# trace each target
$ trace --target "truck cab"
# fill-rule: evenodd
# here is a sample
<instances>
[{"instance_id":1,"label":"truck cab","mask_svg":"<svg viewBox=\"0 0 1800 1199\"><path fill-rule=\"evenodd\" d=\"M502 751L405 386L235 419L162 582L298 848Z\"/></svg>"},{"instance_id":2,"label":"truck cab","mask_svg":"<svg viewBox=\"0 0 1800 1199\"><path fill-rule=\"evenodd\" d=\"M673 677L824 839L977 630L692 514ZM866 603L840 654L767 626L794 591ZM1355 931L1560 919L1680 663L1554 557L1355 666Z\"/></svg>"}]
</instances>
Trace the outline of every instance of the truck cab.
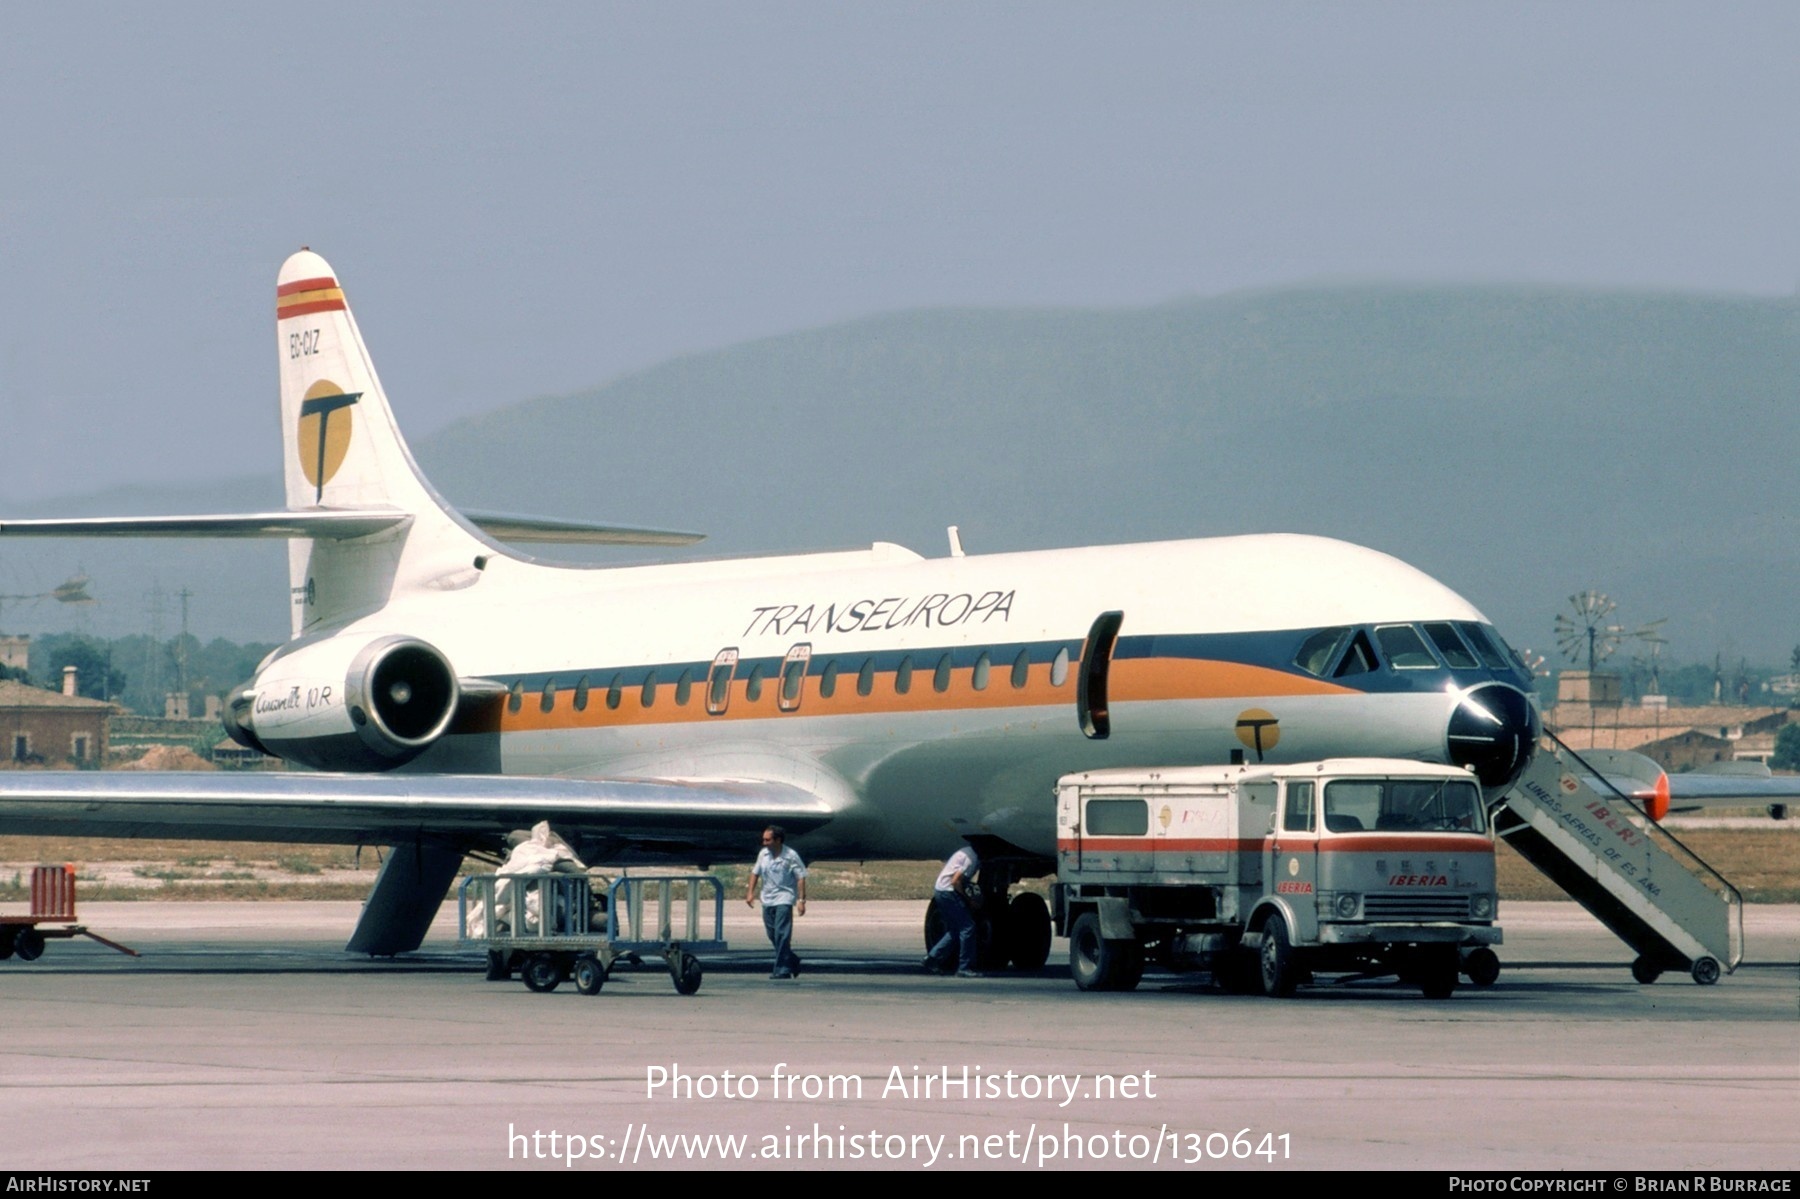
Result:
<instances>
[{"instance_id":1,"label":"truck cab","mask_svg":"<svg viewBox=\"0 0 1800 1199\"><path fill-rule=\"evenodd\" d=\"M1148 961L1173 968L1208 969L1224 984L1285 996L1318 973L1403 976L1436 998L1450 995L1461 972L1484 984L1497 975L1494 843L1478 780L1465 769L1390 759L1337 759L1301 764L1098 771L1066 776L1058 784L1058 872L1053 908L1059 930L1071 939L1071 972L1082 989L1130 989Z\"/></svg>"}]
</instances>

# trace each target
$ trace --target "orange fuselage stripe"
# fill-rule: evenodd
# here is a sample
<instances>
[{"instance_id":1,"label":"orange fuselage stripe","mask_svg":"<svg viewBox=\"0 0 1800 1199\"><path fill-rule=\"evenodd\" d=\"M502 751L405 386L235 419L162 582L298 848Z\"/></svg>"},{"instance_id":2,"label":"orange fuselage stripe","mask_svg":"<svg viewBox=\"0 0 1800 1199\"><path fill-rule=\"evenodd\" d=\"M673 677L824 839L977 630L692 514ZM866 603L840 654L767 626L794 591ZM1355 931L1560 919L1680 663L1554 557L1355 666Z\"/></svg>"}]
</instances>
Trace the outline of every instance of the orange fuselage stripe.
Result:
<instances>
[{"instance_id":1,"label":"orange fuselage stripe","mask_svg":"<svg viewBox=\"0 0 1800 1199\"><path fill-rule=\"evenodd\" d=\"M857 694L857 671L847 668L840 672L831 698L820 696L821 675L806 676L795 715L850 715L977 711L1012 708L1053 707L1074 702L1076 666L1070 667L1061 686L1051 684L1051 663L1032 664L1025 687L1013 688L1008 665L994 664L986 689L973 689L970 667L957 667L945 692L935 690L935 663L915 665L907 694L895 692L893 671L878 672L871 695ZM617 707L607 707L607 677L590 672L586 709L575 709L575 675L561 679L550 711L542 711L542 692L525 693L518 712L504 711L501 731L538 731L607 726L638 726L714 720L774 719L784 715L778 700L781 684L779 674L763 677L759 699L746 699L747 681L741 676L733 680L726 713L714 716L706 712L706 675L695 673L686 706L675 703L676 678L659 679L648 707L641 702L642 685L625 685ZM1353 693L1353 689L1315 679L1296 678L1283 672L1229 662L1126 660L1112 663L1109 702L1259 698L1271 695L1336 695Z\"/></svg>"}]
</instances>

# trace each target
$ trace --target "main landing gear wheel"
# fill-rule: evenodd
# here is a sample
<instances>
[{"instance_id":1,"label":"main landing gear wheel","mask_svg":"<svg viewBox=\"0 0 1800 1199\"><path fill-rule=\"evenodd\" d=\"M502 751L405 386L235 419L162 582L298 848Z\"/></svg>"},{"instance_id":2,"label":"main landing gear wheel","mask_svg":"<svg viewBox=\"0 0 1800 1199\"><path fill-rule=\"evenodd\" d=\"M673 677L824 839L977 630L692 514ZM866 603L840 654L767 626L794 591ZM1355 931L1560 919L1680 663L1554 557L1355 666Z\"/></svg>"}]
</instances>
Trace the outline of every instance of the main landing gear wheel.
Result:
<instances>
[{"instance_id":1,"label":"main landing gear wheel","mask_svg":"<svg viewBox=\"0 0 1800 1199\"><path fill-rule=\"evenodd\" d=\"M1709 956L1704 956L1695 960L1691 969L1691 974L1696 984L1708 986L1715 984L1721 976L1721 967L1717 960Z\"/></svg>"},{"instance_id":2,"label":"main landing gear wheel","mask_svg":"<svg viewBox=\"0 0 1800 1199\"><path fill-rule=\"evenodd\" d=\"M1261 991L1268 997L1283 998L1292 996L1298 984L1299 973L1295 968L1290 938L1283 917L1272 914L1263 925L1259 959Z\"/></svg>"},{"instance_id":3,"label":"main landing gear wheel","mask_svg":"<svg viewBox=\"0 0 1800 1199\"><path fill-rule=\"evenodd\" d=\"M1635 981L1642 985L1653 984L1663 972L1662 968L1646 955L1641 955L1632 962L1631 972Z\"/></svg>"},{"instance_id":4,"label":"main landing gear wheel","mask_svg":"<svg viewBox=\"0 0 1800 1199\"><path fill-rule=\"evenodd\" d=\"M573 970L573 978L577 990L581 995L592 996L599 995L606 980L606 971L595 954L582 954L576 959Z\"/></svg>"},{"instance_id":5,"label":"main landing gear wheel","mask_svg":"<svg viewBox=\"0 0 1800 1199\"><path fill-rule=\"evenodd\" d=\"M556 990L563 979L563 967L550 953L538 953L531 956L525 963L520 973L525 986L535 992L545 993Z\"/></svg>"},{"instance_id":6,"label":"main landing gear wheel","mask_svg":"<svg viewBox=\"0 0 1800 1199\"><path fill-rule=\"evenodd\" d=\"M1496 953L1491 949L1484 946L1472 950L1462 961L1462 971L1469 979L1472 985L1485 988L1494 985L1500 973L1501 965Z\"/></svg>"},{"instance_id":7,"label":"main landing gear wheel","mask_svg":"<svg viewBox=\"0 0 1800 1199\"><path fill-rule=\"evenodd\" d=\"M1042 968L1048 960L1052 942L1052 926L1048 908L1042 897L1034 893L1026 892L1013 897L1007 910L1007 933L1008 955L1013 966L1020 971L1034 972Z\"/></svg>"},{"instance_id":8,"label":"main landing gear wheel","mask_svg":"<svg viewBox=\"0 0 1800 1199\"><path fill-rule=\"evenodd\" d=\"M19 959L25 962L33 962L43 955L46 943L44 936L35 928L27 926L19 929L15 936L13 948ZM1715 962L1714 969L1716 978L1717 968Z\"/></svg>"},{"instance_id":9,"label":"main landing gear wheel","mask_svg":"<svg viewBox=\"0 0 1800 1199\"><path fill-rule=\"evenodd\" d=\"M691 954L682 951L671 963L671 975L675 990L681 995L691 995L697 992L702 982L702 969L698 959Z\"/></svg>"},{"instance_id":10,"label":"main landing gear wheel","mask_svg":"<svg viewBox=\"0 0 1800 1199\"><path fill-rule=\"evenodd\" d=\"M1070 930L1070 969L1075 983L1082 991L1127 991L1135 988L1142 977L1143 963L1141 949L1133 942L1106 939L1102 935L1097 913L1087 912L1079 916Z\"/></svg>"}]
</instances>

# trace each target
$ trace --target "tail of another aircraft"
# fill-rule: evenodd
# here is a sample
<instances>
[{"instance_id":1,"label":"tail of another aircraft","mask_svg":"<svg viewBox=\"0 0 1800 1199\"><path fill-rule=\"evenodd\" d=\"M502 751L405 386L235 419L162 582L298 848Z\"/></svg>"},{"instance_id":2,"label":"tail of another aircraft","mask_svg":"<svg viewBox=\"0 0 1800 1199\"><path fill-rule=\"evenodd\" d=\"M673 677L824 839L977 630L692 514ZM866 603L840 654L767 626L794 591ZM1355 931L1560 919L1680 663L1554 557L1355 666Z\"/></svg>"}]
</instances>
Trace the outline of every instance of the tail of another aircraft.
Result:
<instances>
[{"instance_id":1,"label":"tail of another aircraft","mask_svg":"<svg viewBox=\"0 0 1800 1199\"><path fill-rule=\"evenodd\" d=\"M402 437L334 270L321 256L304 249L284 262L277 285L277 319L286 502L290 512L393 510L407 518L393 528L352 539L319 538L289 542L293 635L339 624L380 608L397 594L417 588L444 590L469 585L479 576L476 558L499 551L441 499L425 480Z\"/></svg>"}]
</instances>

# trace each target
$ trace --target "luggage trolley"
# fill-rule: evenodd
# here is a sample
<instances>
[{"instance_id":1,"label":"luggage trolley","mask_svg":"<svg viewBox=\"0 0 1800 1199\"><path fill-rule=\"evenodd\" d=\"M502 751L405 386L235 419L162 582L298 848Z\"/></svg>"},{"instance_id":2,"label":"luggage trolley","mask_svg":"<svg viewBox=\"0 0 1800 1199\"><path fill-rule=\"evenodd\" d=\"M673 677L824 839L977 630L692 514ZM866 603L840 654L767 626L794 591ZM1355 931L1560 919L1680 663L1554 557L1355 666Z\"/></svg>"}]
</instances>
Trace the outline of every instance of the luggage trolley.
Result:
<instances>
[{"instance_id":1,"label":"luggage trolley","mask_svg":"<svg viewBox=\"0 0 1800 1199\"><path fill-rule=\"evenodd\" d=\"M0 915L0 961L16 956L23 962L33 962L43 955L48 939L68 939L83 936L130 956L139 957L138 952L73 923L76 913L76 875L73 865L38 865L33 870L30 886L31 909L27 915ZM46 927L58 922L69 922L59 927Z\"/></svg>"},{"instance_id":2,"label":"luggage trolley","mask_svg":"<svg viewBox=\"0 0 1800 1199\"><path fill-rule=\"evenodd\" d=\"M596 897L585 874L471 875L459 888L459 940L462 945L486 950L489 980L505 979L516 969L528 990L548 993L570 977L583 995L598 995L617 961L642 964L642 954L662 955L677 993L690 996L699 989L703 972L695 952L722 952L728 947L723 937L724 886L718 875L678 874L627 876L612 881L603 899ZM711 902L711 928L703 927L702 909Z\"/></svg>"}]
</instances>

